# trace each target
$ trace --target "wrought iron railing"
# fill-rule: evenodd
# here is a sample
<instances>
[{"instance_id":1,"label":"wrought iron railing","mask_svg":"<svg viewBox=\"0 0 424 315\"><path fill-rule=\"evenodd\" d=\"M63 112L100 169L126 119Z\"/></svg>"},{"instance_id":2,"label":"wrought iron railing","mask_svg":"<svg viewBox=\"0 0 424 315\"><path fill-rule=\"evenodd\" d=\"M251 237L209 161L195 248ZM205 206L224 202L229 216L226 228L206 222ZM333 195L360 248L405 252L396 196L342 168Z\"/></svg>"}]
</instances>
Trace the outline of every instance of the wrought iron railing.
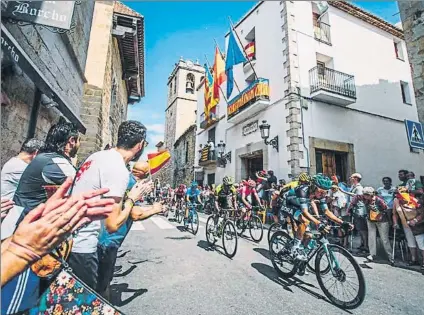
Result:
<instances>
[{"instance_id":1,"label":"wrought iron railing","mask_svg":"<svg viewBox=\"0 0 424 315\"><path fill-rule=\"evenodd\" d=\"M314 24L314 35L315 39L316 39L327 44L330 44L331 46L331 38L330 25L320 21L319 21L315 23Z\"/></svg>"},{"instance_id":2,"label":"wrought iron railing","mask_svg":"<svg viewBox=\"0 0 424 315\"><path fill-rule=\"evenodd\" d=\"M205 113L202 113L200 117L200 127L201 129L205 129L209 127L217 121L217 117L216 113L212 112L210 112L209 116L209 120L205 119Z\"/></svg>"},{"instance_id":3,"label":"wrought iron railing","mask_svg":"<svg viewBox=\"0 0 424 315\"><path fill-rule=\"evenodd\" d=\"M338 71L321 66L317 66L309 70L310 86L311 93L317 92L319 90L323 90L334 93L344 96L356 99L356 88L355 83L354 76Z\"/></svg>"}]
</instances>

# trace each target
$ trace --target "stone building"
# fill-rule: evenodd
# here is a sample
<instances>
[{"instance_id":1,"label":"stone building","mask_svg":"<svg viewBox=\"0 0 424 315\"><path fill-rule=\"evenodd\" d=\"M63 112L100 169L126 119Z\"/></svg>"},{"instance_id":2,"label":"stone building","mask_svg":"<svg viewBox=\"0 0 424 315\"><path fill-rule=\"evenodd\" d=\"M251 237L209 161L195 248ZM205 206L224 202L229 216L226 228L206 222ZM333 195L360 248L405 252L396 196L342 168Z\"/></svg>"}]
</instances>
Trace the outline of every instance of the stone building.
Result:
<instances>
[{"instance_id":1,"label":"stone building","mask_svg":"<svg viewBox=\"0 0 424 315\"><path fill-rule=\"evenodd\" d=\"M127 119L127 113L128 105L139 102L144 95L144 17L117 1L113 2L107 1L95 1L93 23L88 50L87 63L85 74L87 81L84 86L84 94L81 112L81 117L87 127L86 135L82 139L78 160L82 160L94 152L102 149L107 145L113 146L116 144L118 127L121 122Z\"/></svg>"},{"instance_id":2,"label":"stone building","mask_svg":"<svg viewBox=\"0 0 424 315\"><path fill-rule=\"evenodd\" d=\"M72 15L66 17L72 20L74 27L71 31L61 33L59 29L52 28L31 23L23 23L16 20L7 19L4 14L6 10L16 10L17 3L2 1L1 43L2 47L1 70L1 87L2 95L1 118L1 167L10 158L18 153L24 140L29 137L44 139L51 125L57 122L59 117L63 116L67 119L77 124L81 132L85 132L85 126L81 119L81 106L84 84L87 80L84 73L87 62L87 53L94 8L94 1L83 1L79 4L68 2L74 7ZM49 2L41 3L45 11L63 3ZM33 2L31 6L36 4L41 2Z\"/></svg>"},{"instance_id":3,"label":"stone building","mask_svg":"<svg viewBox=\"0 0 424 315\"><path fill-rule=\"evenodd\" d=\"M174 161L172 170L173 172L173 181L171 185L175 187L180 184L184 184L188 186L194 178L194 167L195 153L196 131L196 124L192 124L175 142L173 151L174 153Z\"/></svg>"},{"instance_id":4,"label":"stone building","mask_svg":"<svg viewBox=\"0 0 424 315\"><path fill-rule=\"evenodd\" d=\"M405 39L409 60L411 64L414 89L419 121L424 124L424 1L398 1L398 3Z\"/></svg>"},{"instance_id":5,"label":"stone building","mask_svg":"<svg viewBox=\"0 0 424 315\"><path fill-rule=\"evenodd\" d=\"M174 178L175 161L174 146L177 140L195 123L196 119L197 99L195 87L203 80L204 74L204 69L197 61L195 65L191 60L184 60L181 58L174 68L168 79L168 100L165 112L165 121L164 146L171 151L172 160L168 165L161 170L159 175L162 183L174 183Z\"/></svg>"}]
</instances>

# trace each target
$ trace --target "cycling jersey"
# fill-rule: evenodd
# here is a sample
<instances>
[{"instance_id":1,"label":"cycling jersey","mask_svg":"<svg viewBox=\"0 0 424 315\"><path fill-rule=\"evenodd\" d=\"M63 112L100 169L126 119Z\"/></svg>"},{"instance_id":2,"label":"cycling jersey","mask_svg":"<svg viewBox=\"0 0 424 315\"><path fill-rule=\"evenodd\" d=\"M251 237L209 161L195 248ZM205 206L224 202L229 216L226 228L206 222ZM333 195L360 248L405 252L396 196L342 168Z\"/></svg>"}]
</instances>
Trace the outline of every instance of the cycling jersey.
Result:
<instances>
[{"instance_id":1,"label":"cycling jersey","mask_svg":"<svg viewBox=\"0 0 424 315\"><path fill-rule=\"evenodd\" d=\"M176 196L181 198L182 197L186 194L185 189L180 189L176 190L175 194Z\"/></svg>"},{"instance_id":2,"label":"cycling jersey","mask_svg":"<svg viewBox=\"0 0 424 315\"><path fill-rule=\"evenodd\" d=\"M228 208L229 204L229 197L233 197L237 196L237 191L235 187L231 186L226 189L224 185L220 183L216 188L214 193L217 200L219 206L224 208Z\"/></svg>"},{"instance_id":3,"label":"cycling jersey","mask_svg":"<svg viewBox=\"0 0 424 315\"><path fill-rule=\"evenodd\" d=\"M200 196L200 190L197 188L193 188L191 187L187 189L186 196L188 196L191 203L192 202L196 202L198 199L199 194Z\"/></svg>"},{"instance_id":4,"label":"cycling jersey","mask_svg":"<svg viewBox=\"0 0 424 315\"><path fill-rule=\"evenodd\" d=\"M289 190L286 194L286 203L289 208L293 208L296 210L293 217L297 220L304 210L308 211L311 201L310 197L311 193L309 185L301 185L293 189ZM325 196L319 199L319 210L325 212L328 208Z\"/></svg>"}]
</instances>

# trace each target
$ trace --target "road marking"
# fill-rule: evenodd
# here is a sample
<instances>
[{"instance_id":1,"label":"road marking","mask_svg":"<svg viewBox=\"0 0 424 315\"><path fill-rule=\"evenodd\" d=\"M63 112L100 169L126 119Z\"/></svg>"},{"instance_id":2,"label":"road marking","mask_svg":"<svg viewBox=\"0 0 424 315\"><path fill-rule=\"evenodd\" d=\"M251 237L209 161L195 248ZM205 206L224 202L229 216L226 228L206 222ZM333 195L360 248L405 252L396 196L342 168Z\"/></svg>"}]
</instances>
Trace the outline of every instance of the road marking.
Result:
<instances>
[{"instance_id":1,"label":"road marking","mask_svg":"<svg viewBox=\"0 0 424 315\"><path fill-rule=\"evenodd\" d=\"M134 222L132 226L131 230L140 231L146 230L145 229L143 225L142 222Z\"/></svg>"},{"instance_id":2,"label":"road marking","mask_svg":"<svg viewBox=\"0 0 424 315\"><path fill-rule=\"evenodd\" d=\"M151 217L151 220L161 229L172 229L176 228L174 226L163 219L158 217Z\"/></svg>"}]
</instances>

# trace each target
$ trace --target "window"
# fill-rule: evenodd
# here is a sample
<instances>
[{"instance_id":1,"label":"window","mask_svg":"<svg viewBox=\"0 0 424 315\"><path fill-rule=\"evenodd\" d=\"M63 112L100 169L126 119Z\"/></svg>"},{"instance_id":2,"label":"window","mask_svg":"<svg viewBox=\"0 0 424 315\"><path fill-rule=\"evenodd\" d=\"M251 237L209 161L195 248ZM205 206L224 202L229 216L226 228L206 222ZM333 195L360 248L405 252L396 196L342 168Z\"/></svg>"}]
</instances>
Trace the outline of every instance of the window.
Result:
<instances>
[{"instance_id":1,"label":"window","mask_svg":"<svg viewBox=\"0 0 424 315\"><path fill-rule=\"evenodd\" d=\"M195 78L193 74L192 73L188 73L186 79L186 93L193 94L194 94L194 90Z\"/></svg>"},{"instance_id":2,"label":"window","mask_svg":"<svg viewBox=\"0 0 424 315\"><path fill-rule=\"evenodd\" d=\"M173 91L175 95L177 88L177 77L175 77L174 82L174 90Z\"/></svg>"},{"instance_id":3,"label":"window","mask_svg":"<svg viewBox=\"0 0 424 315\"><path fill-rule=\"evenodd\" d=\"M208 132L208 143L211 139L212 141L216 146L216 140L215 142L216 138L215 140L216 131L215 127L211 129Z\"/></svg>"},{"instance_id":4,"label":"window","mask_svg":"<svg viewBox=\"0 0 424 315\"><path fill-rule=\"evenodd\" d=\"M404 59L403 51L402 46L402 42L398 42L394 41L394 46L396 58L403 61Z\"/></svg>"},{"instance_id":5,"label":"window","mask_svg":"<svg viewBox=\"0 0 424 315\"><path fill-rule=\"evenodd\" d=\"M185 163L189 162L188 161L189 148L188 141L186 141L185 144Z\"/></svg>"},{"instance_id":6,"label":"window","mask_svg":"<svg viewBox=\"0 0 424 315\"><path fill-rule=\"evenodd\" d=\"M318 74L323 76L324 74L325 76L325 63L320 61L317 61Z\"/></svg>"},{"instance_id":7,"label":"window","mask_svg":"<svg viewBox=\"0 0 424 315\"><path fill-rule=\"evenodd\" d=\"M111 95L109 111L109 131L112 136L114 134L114 130L112 129L114 124L114 116L117 100L117 85L115 77L113 77L112 82ZM120 123L119 121L118 124Z\"/></svg>"},{"instance_id":8,"label":"window","mask_svg":"<svg viewBox=\"0 0 424 315\"><path fill-rule=\"evenodd\" d=\"M402 81L400 82L402 97L403 103L411 105L411 98L409 84L406 82Z\"/></svg>"},{"instance_id":9,"label":"window","mask_svg":"<svg viewBox=\"0 0 424 315\"><path fill-rule=\"evenodd\" d=\"M174 83L170 82L169 89L169 98L172 94L173 88L173 84Z\"/></svg>"}]
</instances>

